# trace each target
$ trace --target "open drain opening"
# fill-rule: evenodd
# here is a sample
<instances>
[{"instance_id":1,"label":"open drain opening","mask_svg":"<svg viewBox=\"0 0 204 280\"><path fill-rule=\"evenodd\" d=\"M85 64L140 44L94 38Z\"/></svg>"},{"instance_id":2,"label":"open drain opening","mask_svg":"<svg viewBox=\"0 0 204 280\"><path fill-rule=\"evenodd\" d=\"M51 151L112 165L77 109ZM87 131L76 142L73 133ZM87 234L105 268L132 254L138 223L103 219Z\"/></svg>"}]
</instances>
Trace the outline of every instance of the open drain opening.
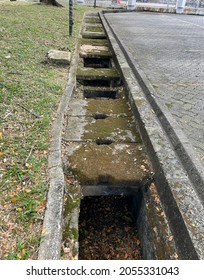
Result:
<instances>
[{"instance_id":1,"label":"open drain opening","mask_svg":"<svg viewBox=\"0 0 204 280\"><path fill-rule=\"evenodd\" d=\"M87 98L101 98L116 99L117 97L117 91L112 90L108 91L98 90L84 90L84 97Z\"/></svg>"},{"instance_id":2,"label":"open drain opening","mask_svg":"<svg viewBox=\"0 0 204 280\"><path fill-rule=\"evenodd\" d=\"M109 80L98 79L94 80L80 80L81 83L85 86L101 87L109 87L111 86L111 82L113 81Z\"/></svg>"},{"instance_id":3,"label":"open drain opening","mask_svg":"<svg viewBox=\"0 0 204 280\"><path fill-rule=\"evenodd\" d=\"M111 62L110 58L98 58L94 57L96 58L84 58L84 67L100 68L111 68Z\"/></svg>"},{"instance_id":4,"label":"open drain opening","mask_svg":"<svg viewBox=\"0 0 204 280\"><path fill-rule=\"evenodd\" d=\"M79 259L84 260L126 260L139 260L143 259L141 247L135 220L132 201L134 197L130 196L100 196L96 197L85 197L81 202L79 220Z\"/></svg>"},{"instance_id":5,"label":"open drain opening","mask_svg":"<svg viewBox=\"0 0 204 280\"><path fill-rule=\"evenodd\" d=\"M96 140L96 144L99 145L109 145L113 143L114 141L110 139L106 139L100 138Z\"/></svg>"},{"instance_id":6,"label":"open drain opening","mask_svg":"<svg viewBox=\"0 0 204 280\"><path fill-rule=\"evenodd\" d=\"M98 113L94 115L93 114L93 118L97 120L100 119L105 119L109 117L105 114L99 113Z\"/></svg>"}]
</instances>

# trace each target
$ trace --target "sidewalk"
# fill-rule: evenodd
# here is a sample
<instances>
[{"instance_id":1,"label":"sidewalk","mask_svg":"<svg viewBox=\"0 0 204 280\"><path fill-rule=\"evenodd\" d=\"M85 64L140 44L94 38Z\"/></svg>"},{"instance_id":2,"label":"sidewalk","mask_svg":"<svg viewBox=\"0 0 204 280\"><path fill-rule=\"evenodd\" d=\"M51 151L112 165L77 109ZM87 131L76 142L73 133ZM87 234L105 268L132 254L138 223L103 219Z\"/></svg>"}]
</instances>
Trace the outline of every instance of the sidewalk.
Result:
<instances>
[{"instance_id":1,"label":"sidewalk","mask_svg":"<svg viewBox=\"0 0 204 280\"><path fill-rule=\"evenodd\" d=\"M203 202L204 201L203 188L204 174L203 170L204 158L204 98L203 94L204 90L204 53L203 49L204 41L204 18L201 16L196 16L154 13L107 13L105 16L110 26L121 45L131 68L134 69L135 75L138 80L157 115L176 152L186 171L193 182Z\"/></svg>"},{"instance_id":2,"label":"sidewalk","mask_svg":"<svg viewBox=\"0 0 204 280\"><path fill-rule=\"evenodd\" d=\"M191 240L186 243L186 249L179 247L187 254L193 250L187 248L192 241L194 247L200 256L199 259L203 259L203 238L199 233L203 232L204 194L203 190L204 182L203 157L203 143L202 139L204 134L203 113L203 91L204 87L203 78L204 67L203 52L203 42L204 38L203 25L203 17L170 14L141 12L143 13L104 13L104 23L126 84L127 95L136 119L155 173L154 177L158 192L167 214L175 239L182 235L187 230L187 236L176 242L178 246L189 236ZM183 223L178 223L180 217Z\"/></svg>"},{"instance_id":3,"label":"sidewalk","mask_svg":"<svg viewBox=\"0 0 204 280\"><path fill-rule=\"evenodd\" d=\"M121 42L125 43L126 47L145 74L154 89L157 99L165 105L174 117L192 144L199 158L204 162L204 144L203 140L204 136L204 81L204 51L203 47L204 43L204 18L201 16L169 15L165 14L137 13L137 14L132 13L130 14L106 14L108 20Z\"/></svg>"}]
</instances>

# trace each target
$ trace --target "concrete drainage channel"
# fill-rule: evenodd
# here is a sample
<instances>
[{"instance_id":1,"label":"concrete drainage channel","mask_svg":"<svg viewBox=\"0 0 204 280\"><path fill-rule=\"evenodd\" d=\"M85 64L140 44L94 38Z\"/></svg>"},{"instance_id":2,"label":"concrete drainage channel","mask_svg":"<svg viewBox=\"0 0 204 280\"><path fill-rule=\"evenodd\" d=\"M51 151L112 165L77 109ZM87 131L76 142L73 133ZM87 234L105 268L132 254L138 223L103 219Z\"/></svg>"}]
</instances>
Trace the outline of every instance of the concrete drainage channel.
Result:
<instances>
[{"instance_id":1,"label":"concrete drainage channel","mask_svg":"<svg viewBox=\"0 0 204 280\"><path fill-rule=\"evenodd\" d=\"M55 235L49 227L53 226L45 222L43 236L38 259L60 259L62 254L62 259L86 259L86 256L81 254L83 243L83 227L87 224L86 217L83 213L88 208L96 207L99 200L105 201L111 197L115 200L119 199L121 213L128 207L133 222L132 229L135 233L140 247L141 254L140 258L147 259L176 259L197 258L188 230L182 233L181 237L176 236L175 228L182 224L181 231L185 227L180 217L169 218L169 213L158 192L161 187L156 185L162 182L156 179L162 172L157 164L158 173L155 168L141 132L140 122L132 104L130 93L126 80L131 79L130 75L125 78L119 66L102 24L106 24L98 13L87 13L84 18L83 26L78 44L76 78L76 86L64 112L62 138L62 157L65 186L65 192L64 197L60 194L57 200L61 199L59 213L63 212L63 216L58 213L53 216L59 216L57 230L58 236L53 239ZM172 207L172 215L177 215L176 203L169 198L169 207ZM184 237L186 238L185 243L178 245ZM92 209L93 214L101 215L96 210ZM92 259L98 259L101 257L92 255ZM140 97L140 105L144 102ZM52 213L47 213L47 216L52 216ZM179 223L172 227L175 222ZM48 249L48 245L53 248ZM166 182L161 183L165 186Z\"/></svg>"}]
</instances>

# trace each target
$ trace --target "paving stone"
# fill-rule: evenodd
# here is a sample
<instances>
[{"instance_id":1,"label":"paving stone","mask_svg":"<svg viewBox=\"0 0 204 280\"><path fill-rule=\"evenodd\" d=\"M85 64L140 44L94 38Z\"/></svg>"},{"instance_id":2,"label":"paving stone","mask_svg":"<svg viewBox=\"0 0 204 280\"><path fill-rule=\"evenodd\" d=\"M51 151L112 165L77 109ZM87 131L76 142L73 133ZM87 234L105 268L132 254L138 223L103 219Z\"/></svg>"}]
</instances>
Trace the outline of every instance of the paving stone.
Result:
<instances>
[{"instance_id":1,"label":"paving stone","mask_svg":"<svg viewBox=\"0 0 204 280\"><path fill-rule=\"evenodd\" d=\"M193 145L197 146L193 136L197 134L197 140L201 130L204 134L204 122L201 121L203 115L204 97L204 54L203 50L204 40L204 18L201 16L182 15L182 19L179 15L170 14L164 14L160 15L151 13L131 13L127 15L121 14L107 14L106 17L116 33L120 38L134 58L153 86L158 100L173 105L168 107L169 110ZM204 154L204 141L200 138L199 153ZM195 126L194 122L200 125L194 135L192 135L190 127ZM190 112L188 124L183 116L188 114ZM189 100L192 106L185 104ZM128 36L132 40L127 40Z\"/></svg>"}]
</instances>

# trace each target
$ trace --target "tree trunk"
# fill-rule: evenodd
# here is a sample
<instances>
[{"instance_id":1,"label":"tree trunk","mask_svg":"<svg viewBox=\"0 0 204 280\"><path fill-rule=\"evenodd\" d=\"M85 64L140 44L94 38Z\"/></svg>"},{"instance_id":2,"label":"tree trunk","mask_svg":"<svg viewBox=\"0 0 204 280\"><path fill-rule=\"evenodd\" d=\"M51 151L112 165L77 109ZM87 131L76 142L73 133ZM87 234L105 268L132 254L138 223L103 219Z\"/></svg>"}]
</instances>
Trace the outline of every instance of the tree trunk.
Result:
<instances>
[{"instance_id":1,"label":"tree trunk","mask_svg":"<svg viewBox=\"0 0 204 280\"><path fill-rule=\"evenodd\" d=\"M47 5L51 5L59 7L64 7L55 0L40 0L40 2L46 4Z\"/></svg>"}]
</instances>

